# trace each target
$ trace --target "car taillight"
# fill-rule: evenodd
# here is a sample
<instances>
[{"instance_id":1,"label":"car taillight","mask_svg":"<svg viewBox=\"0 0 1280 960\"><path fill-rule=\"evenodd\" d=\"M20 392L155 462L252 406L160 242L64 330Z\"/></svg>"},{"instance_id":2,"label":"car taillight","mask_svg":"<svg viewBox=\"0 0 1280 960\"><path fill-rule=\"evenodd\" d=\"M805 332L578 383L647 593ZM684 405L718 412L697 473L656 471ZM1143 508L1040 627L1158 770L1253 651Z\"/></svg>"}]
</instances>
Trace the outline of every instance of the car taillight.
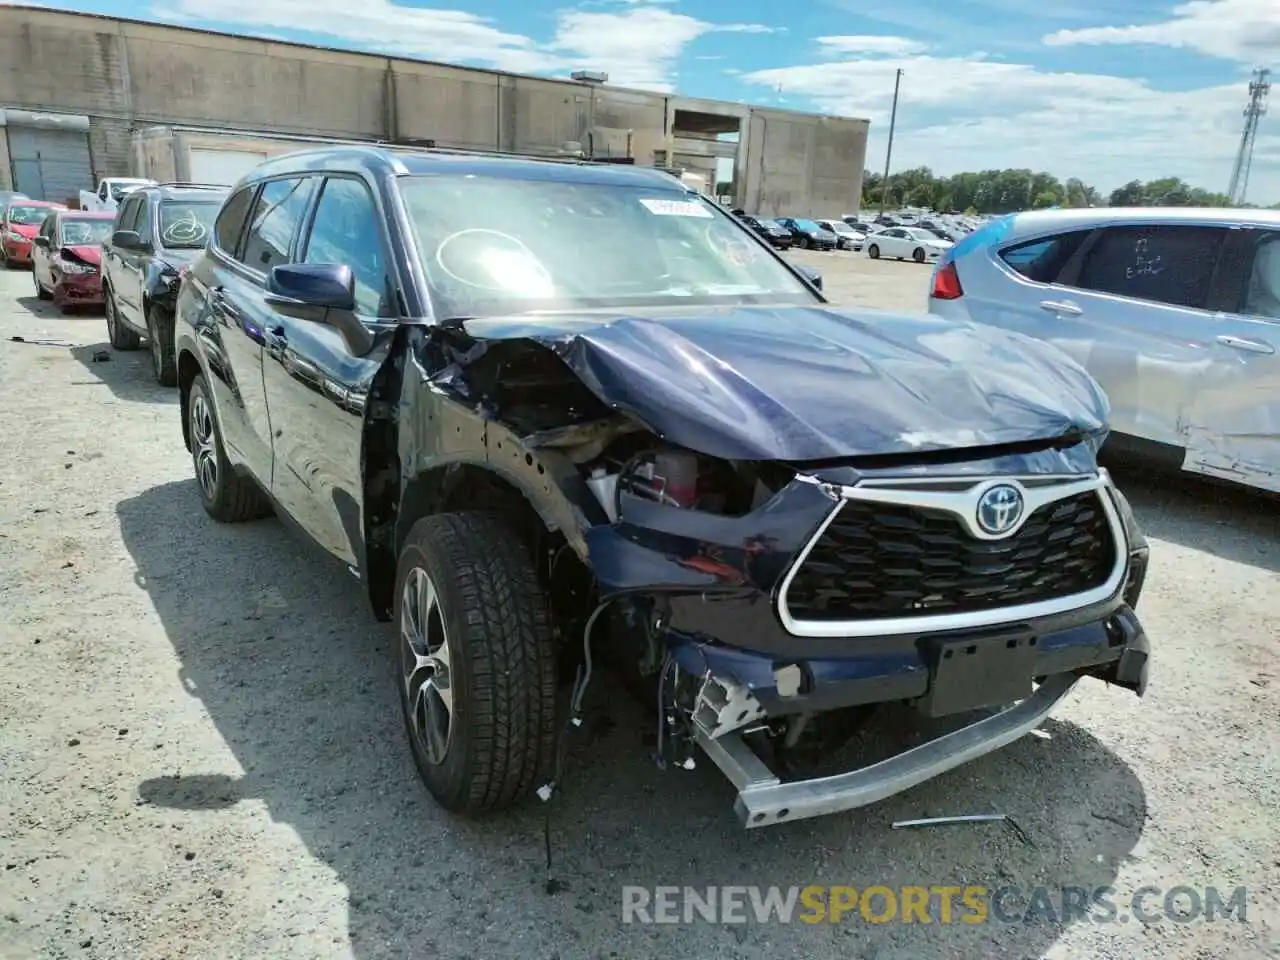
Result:
<instances>
[{"instance_id":1,"label":"car taillight","mask_svg":"<svg viewBox=\"0 0 1280 960\"><path fill-rule=\"evenodd\" d=\"M946 300L960 299L963 295L963 291L954 261L939 265L934 273L931 297L935 299Z\"/></svg>"}]
</instances>

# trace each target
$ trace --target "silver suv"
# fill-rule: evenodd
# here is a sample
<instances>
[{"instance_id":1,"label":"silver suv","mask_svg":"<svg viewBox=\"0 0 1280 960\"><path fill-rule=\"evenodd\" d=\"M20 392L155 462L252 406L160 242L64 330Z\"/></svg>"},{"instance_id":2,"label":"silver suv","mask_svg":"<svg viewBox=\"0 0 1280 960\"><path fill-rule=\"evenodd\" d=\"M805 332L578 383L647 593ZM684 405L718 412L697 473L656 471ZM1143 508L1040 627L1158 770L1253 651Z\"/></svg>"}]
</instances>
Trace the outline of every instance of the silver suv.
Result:
<instances>
[{"instance_id":1,"label":"silver suv","mask_svg":"<svg viewBox=\"0 0 1280 960\"><path fill-rule=\"evenodd\" d=\"M941 258L934 272L928 307L932 313L1016 330L1054 344L1083 365L1100 383L1110 399L1113 442L1118 448L1175 462L1180 468L1280 493L1280 222L1280 213L1261 210L1114 208L1017 213L995 221L969 235Z\"/></svg>"}]
</instances>

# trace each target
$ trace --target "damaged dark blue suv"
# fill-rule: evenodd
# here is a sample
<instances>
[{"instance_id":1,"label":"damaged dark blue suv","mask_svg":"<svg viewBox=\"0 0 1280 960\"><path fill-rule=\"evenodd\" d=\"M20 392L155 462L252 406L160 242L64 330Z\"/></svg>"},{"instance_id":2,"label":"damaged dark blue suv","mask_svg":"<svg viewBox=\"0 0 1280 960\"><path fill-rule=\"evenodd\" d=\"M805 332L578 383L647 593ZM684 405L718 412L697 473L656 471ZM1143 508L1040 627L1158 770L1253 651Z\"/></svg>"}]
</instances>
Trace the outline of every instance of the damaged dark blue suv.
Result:
<instances>
[{"instance_id":1,"label":"damaged dark blue suv","mask_svg":"<svg viewBox=\"0 0 1280 960\"><path fill-rule=\"evenodd\" d=\"M447 809L478 813L554 788L559 740L602 664L618 667L656 708L659 757L681 767L703 750L736 785L738 816L750 827L847 810L878 800L1006 744L1036 726L1083 676L1144 693L1150 647L1135 612L1149 553L1126 501L1094 459L1107 430L1108 401L1081 367L1045 343L990 327L828 305L816 277L789 265L736 219L656 169L338 146L268 160L233 189L178 295L177 353L183 427L205 511L224 522L281 512L363 581L376 614L397 626L395 671L414 759L428 788ZM953 732L863 769L813 775L877 705L897 702L968 721ZM567 717L558 707L559 677L575 677Z\"/></svg>"}]
</instances>

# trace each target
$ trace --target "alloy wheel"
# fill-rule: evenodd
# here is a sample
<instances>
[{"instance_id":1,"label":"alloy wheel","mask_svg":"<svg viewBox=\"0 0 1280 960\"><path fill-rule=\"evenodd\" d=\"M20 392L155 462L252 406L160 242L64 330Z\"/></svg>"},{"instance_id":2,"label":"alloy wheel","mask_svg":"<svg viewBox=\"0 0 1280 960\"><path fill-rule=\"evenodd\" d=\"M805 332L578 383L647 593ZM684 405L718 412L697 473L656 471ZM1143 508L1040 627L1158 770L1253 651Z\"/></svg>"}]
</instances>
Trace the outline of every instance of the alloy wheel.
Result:
<instances>
[{"instance_id":1,"label":"alloy wheel","mask_svg":"<svg viewBox=\"0 0 1280 960\"><path fill-rule=\"evenodd\" d=\"M218 479L218 458L216 434L212 410L203 394L197 393L191 397L190 420L190 434L195 448L194 457L197 479L206 500L211 501L216 498Z\"/></svg>"},{"instance_id":2,"label":"alloy wheel","mask_svg":"<svg viewBox=\"0 0 1280 960\"><path fill-rule=\"evenodd\" d=\"M422 568L414 567L406 575L401 602L400 642L402 677L412 735L417 739L426 760L436 767L444 762L451 739L453 714L453 703L448 635L434 582Z\"/></svg>"}]
</instances>

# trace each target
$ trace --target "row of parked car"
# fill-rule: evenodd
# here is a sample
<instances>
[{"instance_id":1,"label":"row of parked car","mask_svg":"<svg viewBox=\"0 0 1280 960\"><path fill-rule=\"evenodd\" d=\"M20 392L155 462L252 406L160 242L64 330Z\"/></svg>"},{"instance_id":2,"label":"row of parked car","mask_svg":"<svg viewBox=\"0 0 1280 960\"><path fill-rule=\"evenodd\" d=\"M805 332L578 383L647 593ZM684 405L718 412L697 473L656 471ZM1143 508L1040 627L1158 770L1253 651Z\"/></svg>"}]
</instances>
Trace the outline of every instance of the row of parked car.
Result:
<instances>
[{"instance_id":1,"label":"row of parked car","mask_svg":"<svg viewBox=\"0 0 1280 960\"><path fill-rule=\"evenodd\" d=\"M739 209L733 213L777 249L786 250L794 247L824 251L838 250L855 251L865 250L870 258L910 259L922 263L935 261L953 245L958 236L939 227L922 225L903 225L893 218L883 217L871 222L860 221L855 215L835 219L767 218L749 215Z\"/></svg>"},{"instance_id":2,"label":"row of parked car","mask_svg":"<svg viewBox=\"0 0 1280 960\"><path fill-rule=\"evenodd\" d=\"M166 386L176 385L174 309L182 271L206 245L214 219L228 191L225 187L134 180L129 189L116 193L116 211L68 209L67 205L9 194L0 211L0 254L6 268L30 268L35 294L65 313L88 308L104 309L110 345L119 350L139 349L146 340L156 380Z\"/></svg>"}]
</instances>

